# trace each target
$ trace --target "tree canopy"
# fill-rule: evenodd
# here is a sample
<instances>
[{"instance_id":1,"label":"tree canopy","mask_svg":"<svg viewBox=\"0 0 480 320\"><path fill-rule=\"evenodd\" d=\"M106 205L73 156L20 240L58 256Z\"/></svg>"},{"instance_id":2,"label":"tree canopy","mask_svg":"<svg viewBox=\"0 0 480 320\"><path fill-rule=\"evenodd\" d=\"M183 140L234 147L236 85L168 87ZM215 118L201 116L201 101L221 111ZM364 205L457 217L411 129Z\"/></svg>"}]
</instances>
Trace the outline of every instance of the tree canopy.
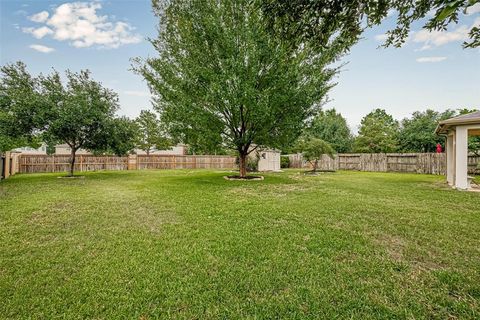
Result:
<instances>
[{"instance_id":1,"label":"tree canopy","mask_svg":"<svg viewBox=\"0 0 480 320\"><path fill-rule=\"evenodd\" d=\"M354 149L356 152L369 153L384 153L393 152L397 150L398 143L397 140L399 127L399 123L389 114L387 114L385 110L378 108L368 114L362 119L358 134L355 140Z\"/></svg>"},{"instance_id":2,"label":"tree canopy","mask_svg":"<svg viewBox=\"0 0 480 320\"><path fill-rule=\"evenodd\" d=\"M447 119L455 115L455 111L451 110L447 110L441 113L428 108L426 111L420 111L414 112L410 118L402 119L400 131L398 137L399 151L406 152L435 152L437 144L439 143L444 146L445 138L434 134L439 121Z\"/></svg>"},{"instance_id":3,"label":"tree canopy","mask_svg":"<svg viewBox=\"0 0 480 320\"><path fill-rule=\"evenodd\" d=\"M8 64L1 67L0 90L0 152L7 151L17 147L26 146L38 146L40 141L38 138L38 134L45 124L45 109L38 88L38 80L29 74L24 63L18 62L14 64Z\"/></svg>"},{"instance_id":4,"label":"tree canopy","mask_svg":"<svg viewBox=\"0 0 480 320\"><path fill-rule=\"evenodd\" d=\"M114 154L118 156L123 156L127 155L133 151L136 147L136 140L138 133L138 128L134 120L127 117L124 116L120 117L116 117L110 120L107 129L106 149L98 148L92 151L96 153L105 154Z\"/></svg>"},{"instance_id":5,"label":"tree canopy","mask_svg":"<svg viewBox=\"0 0 480 320\"><path fill-rule=\"evenodd\" d=\"M398 138L399 142L399 150L403 152L436 152L436 146L439 142L443 147L445 144L445 138L435 134L435 129L440 121L459 115L468 114L478 110L466 108L461 108L457 110L448 109L443 112L439 112L428 109L423 112L420 111L414 112L410 118L406 118L402 120L401 126ZM480 155L480 137L476 136L471 136L468 141L469 151Z\"/></svg>"},{"instance_id":6,"label":"tree canopy","mask_svg":"<svg viewBox=\"0 0 480 320\"><path fill-rule=\"evenodd\" d=\"M310 43L320 49L336 46L347 52L359 39L364 29L381 23L391 11L397 14L395 27L388 32L384 46L401 46L407 39L413 22L429 17L430 13L434 13L424 25L425 30L438 31L445 30L450 23L457 23L460 14L479 2L480 0L372 0L359 1L339 0L334 1L328 0L263 0L261 5L266 14L270 28L274 32L290 40L293 45L298 45L304 43ZM469 32L469 40L462 45L467 48L474 48L480 46L480 27L473 27Z\"/></svg>"},{"instance_id":7,"label":"tree canopy","mask_svg":"<svg viewBox=\"0 0 480 320\"><path fill-rule=\"evenodd\" d=\"M47 143L50 150L56 143L66 143L71 149L71 164L70 175L73 175L76 151L81 148L96 152L109 152L117 154L126 154L134 147L133 138L132 121L124 117L118 118L114 115L118 108L118 97L116 93L109 89L103 87L101 83L92 79L89 71L83 71L76 73L69 71L65 73L66 81L62 81L60 73L55 71L50 74L35 77L29 74L24 63L18 62L14 64L7 64L1 68L2 76L0 83L0 152L23 146L36 146L43 142Z\"/></svg>"},{"instance_id":8,"label":"tree canopy","mask_svg":"<svg viewBox=\"0 0 480 320\"><path fill-rule=\"evenodd\" d=\"M162 129L160 122L157 116L154 112L147 110L142 110L140 114L136 119L135 122L137 126L136 145L138 148L144 151L148 154L155 149L165 149L171 146L171 142L166 136Z\"/></svg>"},{"instance_id":9,"label":"tree canopy","mask_svg":"<svg viewBox=\"0 0 480 320\"><path fill-rule=\"evenodd\" d=\"M118 95L110 89L105 88L98 82L94 81L88 71L82 71L78 73L67 71L66 76L67 80L66 84L62 83L59 73L55 71L49 75L40 77L41 91L43 99L48 108L49 116L46 129L44 135L48 140L65 143L71 148L71 166L70 175L73 175L76 151L81 148L92 150L106 150L110 145L113 121L118 107Z\"/></svg>"},{"instance_id":10,"label":"tree canopy","mask_svg":"<svg viewBox=\"0 0 480 320\"><path fill-rule=\"evenodd\" d=\"M351 152L353 141L353 137L346 120L343 116L334 109L322 111L314 117L306 130L307 133L313 137L321 139L329 143L337 153L342 153Z\"/></svg>"},{"instance_id":11,"label":"tree canopy","mask_svg":"<svg viewBox=\"0 0 480 320\"><path fill-rule=\"evenodd\" d=\"M315 114L332 85L331 80L336 70L327 67L339 55L336 50L325 51L319 54L307 45L294 48L288 45L279 37L272 36L265 28L265 15L254 2L247 0L170 1L166 9L162 1L153 0L154 13L160 18L159 35L151 41L159 56L143 60L137 60L136 70L145 77L154 96L154 105L171 136L190 145L224 146L235 150L240 158L240 176L246 176L246 156L258 146L281 147L295 140L302 131L305 120Z\"/></svg>"}]
</instances>

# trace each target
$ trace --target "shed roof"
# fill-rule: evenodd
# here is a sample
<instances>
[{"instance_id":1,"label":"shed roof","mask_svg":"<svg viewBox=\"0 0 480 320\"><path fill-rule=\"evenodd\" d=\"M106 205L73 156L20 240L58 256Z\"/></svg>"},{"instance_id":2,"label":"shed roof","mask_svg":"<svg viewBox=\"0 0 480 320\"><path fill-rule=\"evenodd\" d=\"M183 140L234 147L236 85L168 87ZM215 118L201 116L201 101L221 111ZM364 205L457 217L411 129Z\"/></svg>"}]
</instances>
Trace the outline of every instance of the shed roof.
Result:
<instances>
[{"instance_id":1,"label":"shed roof","mask_svg":"<svg viewBox=\"0 0 480 320\"><path fill-rule=\"evenodd\" d=\"M453 126L465 125L472 124L480 124L480 111L476 111L471 113L454 117L446 120L440 121L437 127L435 132L438 134L444 134Z\"/></svg>"}]
</instances>

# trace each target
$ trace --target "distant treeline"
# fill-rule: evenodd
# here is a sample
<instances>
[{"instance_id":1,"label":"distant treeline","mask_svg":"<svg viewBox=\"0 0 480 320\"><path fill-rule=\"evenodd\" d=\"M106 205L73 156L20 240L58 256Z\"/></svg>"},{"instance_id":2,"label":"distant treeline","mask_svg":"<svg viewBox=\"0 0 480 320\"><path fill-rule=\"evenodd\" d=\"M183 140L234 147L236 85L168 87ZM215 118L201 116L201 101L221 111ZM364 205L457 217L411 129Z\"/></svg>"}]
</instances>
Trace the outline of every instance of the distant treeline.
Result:
<instances>
[{"instance_id":1,"label":"distant treeline","mask_svg":"<svg viewBox=\"0 0 480 320\"><path fill-rule=\"evenodd\" d=\"M365 116L361 121L357 135L353 134L344 117L334 109L322 111L306 125L305 133L330 143L337 153L355 152L362 153L381 153L404 152L410 153L425 152L435 152L438 142L444 147L445 138L434 133L439 121L459 115L477 111L468 109L448 110L441 112L430 109L415 112L409 117L399 121L383 109L377 108ZM480 150L480 137L471 137L469 143L470 151L478 154ZM289 154L291 148L286 147L284 152Z\"/></svg>"}]
</instances>

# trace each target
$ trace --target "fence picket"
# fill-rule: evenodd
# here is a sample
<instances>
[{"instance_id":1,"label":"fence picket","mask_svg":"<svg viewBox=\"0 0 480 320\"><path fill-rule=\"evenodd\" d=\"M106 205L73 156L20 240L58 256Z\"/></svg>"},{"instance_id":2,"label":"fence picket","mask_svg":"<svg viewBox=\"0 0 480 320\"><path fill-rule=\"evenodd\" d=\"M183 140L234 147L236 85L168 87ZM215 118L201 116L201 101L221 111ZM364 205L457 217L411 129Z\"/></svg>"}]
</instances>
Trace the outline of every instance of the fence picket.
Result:
<instances>
[{"instance_id":1,"label":"fence picket","mask_svg":"<svg viewBox=\"0 0 480 320\"><path fill-rule=\"evenodd\" d=\"M386 154L382 153L376 154L338 154L332 159L327 156L323 156L318 167L319 170L351 170L381 172L398 172L419 173L441 175L445 175L446 171L446 157L445 153L438 154L436 153L390 153ZM292 154L287 156L289 157L291 168L311 168L310 164L303 160L302 154ZM469 173L473 173L477 165L480 161L480 156L470 155L468 159L468 165Z\"/></svg>"},{"instance_id":2,"label":"fence picket","mask_svg":"<svg viewBox=\"0 0 480 320\"><path fill-rule=\"evenodd\" d=\"M187 156L165 155L132 155L128 157L79 155L79 160L75 166L80 172L86 171L109 170L125 170L148 169L193 169L197 168L216 169L232 169L236 168L235 156ZM19 173L65 172L69 170L69 156L27 155L20 155L18 158Z\"/></svg>"},{"instance_id":3,"label":"fence picket","mask_svg":"<svg viewBox=\"0 0 480 320\"><path fill-rule=\"evenodd\" d=\"M354 170L363 171L423 173L427 174L444 175L446 171L446 154L422 153L413 153L405 154L392 153L388 154L338 154L332 159L324 155L319 162L319 170ZM190 155L179 156L175 155L133 155L126 157L80 155L79 161L76 165L76 169L82 171L111 170L162 169L193 169L197 168L214 169L233 169L237 167L234 156L218 156L208 155L204 156ZM66 172L69 168L69 156L26 155L21 155L15 158L19 173ZM289 155L290 168L307 168L311 165L305 162L301 154ZM469 172L474 172L480 157L470 155L468 161Z\"/></svg>"}]
</instances>

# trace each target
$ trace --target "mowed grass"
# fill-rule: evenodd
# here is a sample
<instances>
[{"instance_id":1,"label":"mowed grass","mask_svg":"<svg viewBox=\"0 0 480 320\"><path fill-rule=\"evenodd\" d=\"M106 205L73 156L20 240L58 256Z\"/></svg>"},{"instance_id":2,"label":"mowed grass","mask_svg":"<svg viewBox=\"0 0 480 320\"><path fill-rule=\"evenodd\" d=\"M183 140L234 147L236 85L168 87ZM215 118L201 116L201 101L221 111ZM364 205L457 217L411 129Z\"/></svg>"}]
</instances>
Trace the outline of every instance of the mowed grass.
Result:
<instances>
[{"instance_id":1,"label":"mowed grass","mask_svg":"<svg viewBox=\"0 0 480 320\"><path fill-rule=\"evenodd\" d=\"M87 173L83 179L58 179L56 174L19 175L0 183L0 318L61 319L203 319L214 318L237 319L305 318L398 319L480 319L480 194L455 191L445 186L443 177L423 175L344 172L314 176L304 176L295 171L267 175L264 181L225 181L219 171L137 171Z\"/></svg>"}]
</instances>

